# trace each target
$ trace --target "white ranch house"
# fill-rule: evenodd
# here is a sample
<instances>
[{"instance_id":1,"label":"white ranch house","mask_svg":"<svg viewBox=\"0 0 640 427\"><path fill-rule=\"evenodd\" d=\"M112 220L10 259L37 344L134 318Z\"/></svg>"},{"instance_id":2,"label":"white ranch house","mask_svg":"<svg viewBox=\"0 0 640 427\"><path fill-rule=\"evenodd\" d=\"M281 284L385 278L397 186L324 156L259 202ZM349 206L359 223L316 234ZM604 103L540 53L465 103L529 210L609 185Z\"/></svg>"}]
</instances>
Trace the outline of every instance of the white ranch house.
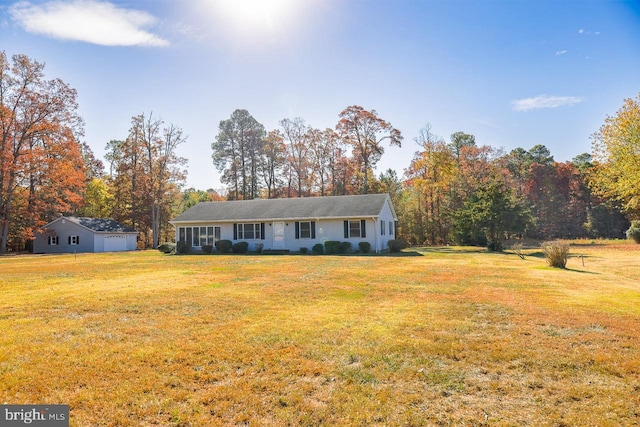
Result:
<instances>
[{"instance_id":1,"label":"white ranch house","mask_svg":"<svg viewBox=\"0 0 640 427\"><path fill-rule=\"evenodd\" d=\"M357 248L359 242L370 242L372 251L379 252L388 249L388 241L395 238L397 217L388 193L364 195L278 199L260 199L241 201L201 202L187 210L172 221L176 231L176 241L187 241L193 250L201 250L202 245L214 245L217 240L229 240L234 243L243 241L249 243L249 250L255 250L256 243L262 243L264 250L286 250L297 252L303 247L309 250L316 244L331 241L351 242L353 247Z\"/></svg>"},{"instance_id":2,"label":"white ranch house","mask_svg":"<svg viewBox=\"0 0 640 427\"><path fill-rule=\"evenodd\" d=\"M112 219L80 217L60 217L44 226L34 234L33 253L66 253L128 251L135 250L137 246L137 232L130 228Z\"/></svg>"}]
</instances>

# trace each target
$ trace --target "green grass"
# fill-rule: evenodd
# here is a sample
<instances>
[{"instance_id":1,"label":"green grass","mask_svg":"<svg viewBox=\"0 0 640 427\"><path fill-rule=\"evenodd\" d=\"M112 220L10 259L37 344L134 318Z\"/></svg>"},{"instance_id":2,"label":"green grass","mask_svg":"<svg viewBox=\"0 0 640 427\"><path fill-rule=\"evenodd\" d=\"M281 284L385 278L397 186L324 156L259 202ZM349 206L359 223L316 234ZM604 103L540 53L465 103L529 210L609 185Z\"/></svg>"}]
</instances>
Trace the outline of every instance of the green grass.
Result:
<instances>
[{"instance_id":1,"label":"green grass","mask_svg":"<svg viewBox=\"0 0 640 427\"><path fill-rule=\"evenodd\" d=\"M640 423L640 245L574 244L566 270L549 268L537 248L526 249L524 261L512 253L495 254L474 248L416 248L417 256L167 256L154 251L130 253L0 257L0 400L9 403L58 403L71 405L71 426L208 425L485 425L497 426L632 425Z\"/></svg>"}]
</instances>

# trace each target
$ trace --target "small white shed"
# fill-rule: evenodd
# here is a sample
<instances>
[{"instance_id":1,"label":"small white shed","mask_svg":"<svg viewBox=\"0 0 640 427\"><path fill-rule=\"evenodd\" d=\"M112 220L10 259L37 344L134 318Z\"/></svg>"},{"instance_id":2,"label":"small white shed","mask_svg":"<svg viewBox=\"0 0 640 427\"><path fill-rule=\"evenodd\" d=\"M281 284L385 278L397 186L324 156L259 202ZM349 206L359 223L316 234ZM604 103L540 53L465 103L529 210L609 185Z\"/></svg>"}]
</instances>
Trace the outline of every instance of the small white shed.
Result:
<instances>
[{"instance_id":1,"label":"small white shed","mask_svg":"<svg viewBox=\"0 0 640 427\"><path fill-rule=\"evenodd\" d=\"M91 218L83 217L61 217L49 223L36 232L33 247L34 253L114 252L119 251L130 251L137 249L137 232L130 228L112 219Z\"/></svg>"}]
</instances>

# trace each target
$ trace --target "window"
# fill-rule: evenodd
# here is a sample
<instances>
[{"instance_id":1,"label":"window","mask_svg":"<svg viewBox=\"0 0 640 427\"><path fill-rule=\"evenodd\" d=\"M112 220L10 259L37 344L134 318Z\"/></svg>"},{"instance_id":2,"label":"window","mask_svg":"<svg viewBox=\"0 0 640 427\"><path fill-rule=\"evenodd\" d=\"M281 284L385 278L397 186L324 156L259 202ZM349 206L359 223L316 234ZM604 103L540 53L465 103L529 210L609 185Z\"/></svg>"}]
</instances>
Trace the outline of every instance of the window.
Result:
<instances>
[{"instance_id":1,"label":"window","mask_svg":"<svg viewBox=\"0 0 640 427\"><path fill-rule=\"evenodd\" d=\"M385 231L386 222L382 220L380 221L381 229L381 235L385 235L386 233L385 234L386 229Z\"/></svg>"},{"instance_id":2,"label":"window","mask_svg":"<svg viewBox=\"0 0 640 427\"><path fill-rule=\"evenodd\" d=\"M311 238L311 222L300 222L300 238Z\"/></svg>"},{"instance_id":3,"label":"window","mask_svg":"<svg viewBox=\"0 0 640 427\"><path fill-rule=\"evenodd\" d=\"M209 245L213 246L215 242L214 241L214 236L213 232L214 228L212 227L207 227L207 245Z\"/></svg>"},{"instance_id":4,"label":"window","mask_svg":"<svg viewBox=\"0 0 640 427\"><path fill-rule=\"evenodd\" d=\"M58 245L59 241L59 237L57 236L49 236L48 239L48 245Z\"/></svg>"},{"instance_id":5,"label":"window","mask_svg":"<svg viewBox=\"0 0 640 427\"><path fill-rule=\"evenodd\" d=\"M394 234L393 227L394 223L391 221L389 221L389 235L393 236Z\"/></svg>"},{"instance_id":6,"label":"window","mask_svg":"<svg viewBox=\"0 0 640 427\"><path fill-rule=\"evenodd\" d=\"M307 221L301 222L295 221L295 239L316 239L316 225L315 221Z\"/></svg>"},{"instance_id":7,"label":"window","mask_svg":"<svg viewBox=\"0 0 640 427\"><path fill-rule=\"evenodd\" d=\"M250 224L237 224L237 240L257 240L261 239L261 223L252 223Z\"/></svg>"},{"instance_id":8,"label":"window","mask_svg":"<svg viewBox=\"0 0 640 427\"><path fill-rule=\"evenodd\" d=\"M221 237L221 227L199 227L180 227L178 230L178 241L183 241L188 242L191 247L199 247L205 245L214 245L216 241L219 241Z\"/></svg>"},{"instance_id":9,"label":"window","mask_svg":"<svg viewBox=\"0 0 640 427\"><path fill-rule=\"evenodd\" d=\"M70 236L68 237L68 241L69 245L78 245L79 243L79 236L75 235L77 236Z\"/></svg>"},{"instance_id":10,"label":"window","mask_svg":"<svg viewBox=\"0 0 640 427\"><path fill-rule=\"evenodd\" d=\"M344 220L344 238L366 238L366 220Z\"/></svg>"},{"instance_id":11,"label":"window","mask_svg":"<svg viewBox=\"0 0 640 427\"><path fill-rule=\"evenodd\" d=\"M352 238L360 238L361 236L361 221L349 221L349 237Z\"/></svg>"},{"instance_id":12,"label":"window","mask_svg":"<svg viewBox=\"0 0 640 427\"><path fill-rule=\"evenodd\" d=\"M207 243L207 227L200 227L200 244L201 246L205 246Z\"/></svg>"}]
</instances>

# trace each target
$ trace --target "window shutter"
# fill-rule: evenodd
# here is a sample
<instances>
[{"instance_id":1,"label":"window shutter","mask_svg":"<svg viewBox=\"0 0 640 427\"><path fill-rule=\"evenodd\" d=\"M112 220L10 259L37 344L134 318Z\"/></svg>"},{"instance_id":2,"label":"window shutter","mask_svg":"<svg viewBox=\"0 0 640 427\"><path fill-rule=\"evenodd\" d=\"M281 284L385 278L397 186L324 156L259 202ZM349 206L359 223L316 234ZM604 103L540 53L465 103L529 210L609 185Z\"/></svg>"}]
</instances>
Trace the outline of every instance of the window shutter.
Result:
<instances>
[{"instance_id":1,"label":"window shutter","mask_svg":"<svg viewBox=\"0 0 640 427\"><path fill-rule=\"evenodd\" d=\"M233 226L233 232L234 240L237 240L238 236L238 229L237 231L238 224L234 223Z\"/></svg>"},{"instance_id":2,"label":"window shutter","mask_svg":"<svg viewBox=\"0 0 640 427\"><path fill-rule=\"evenodd\" d=\"M361 238L366 238L366 220L361 220Z\"/></svg>"},{"instance_id":3,"label":"window shutter","mask_svg":"<svg viewBox=\"0 0 640 427\"><path fill-rule=\"evenodd\" d=\"M265 240L265 224L264 222L260 224L260 226L261 240Z\"/></svg>"},{"instance_id":4,"label":"window shutter","mask_svg":"<svg viewBox=\"0 0 640 427\"><path fill-rule=\"evenodd\" d=\"M344 238L349 238L349 221L345 220L344 223Z\"/></svg>"},{"instance_id":5,"label":"window shutter","mask_svg":"<svg viewBox=\"0 0 640 427\"><path fill-rule=\"evenodd\" d=\"M70 246L71 242L71 236L68 236L68 243Z\"/></svg>"},{"instance_id":6,"label":"window shutter","mask_svg":"<svg viewBox=\"0 0 640 427\"><path fill-rule=\"evenodd\" d=\"M79 245L79 236L80 235L76 236L76 244Z\"/></svg>"},{"instance_id":7,"label":"window shutter","mask_svg":"<svg viewBox=\"0 0 640 427\"><path fill-rule=\"evenodd\" d=\"M315 221L312 221L311 224L311 238L314 239L316 238L316 226Z\"/></svg>"},{"instance_id":8,"label":"window shutter","mask_svg":"<svg viewBox=\"0 0 640 427\"><path fill-rule=\"evenodd\" d=\"M295 239L299 239L300 237L300 224L297 220L295 223Z\"/></svg>"}]
</instances>

